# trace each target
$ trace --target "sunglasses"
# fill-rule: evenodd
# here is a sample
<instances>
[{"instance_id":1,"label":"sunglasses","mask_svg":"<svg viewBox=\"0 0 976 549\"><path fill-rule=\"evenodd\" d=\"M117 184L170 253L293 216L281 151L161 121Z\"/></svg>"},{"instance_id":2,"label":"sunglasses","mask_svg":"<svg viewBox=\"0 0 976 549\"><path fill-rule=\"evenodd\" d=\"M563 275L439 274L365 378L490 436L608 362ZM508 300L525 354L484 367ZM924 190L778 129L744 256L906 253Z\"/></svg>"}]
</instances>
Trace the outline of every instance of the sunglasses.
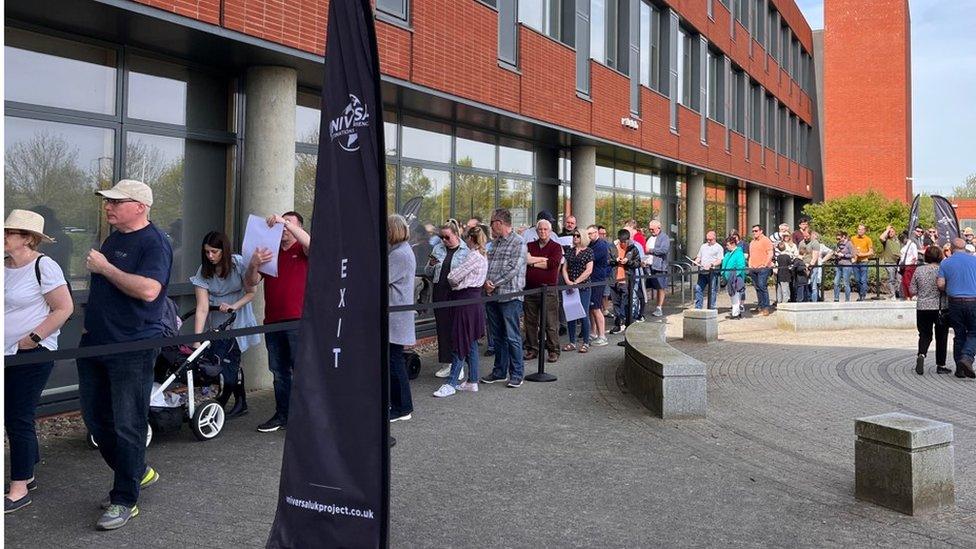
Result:
<instances>
[{"instance_id":1,"label":"sunglasses","mask_svg":"<svg viewBox=\"0 0 976 549\"><path fill-rule=\"evenodd\" d=\"M574 238L581 238L581 235L578 233L573 233L572 236Z\"/></svg>"},{"instance_id":2,"label":"sunglasses","mask_svg":"<svg viewBox=\"0 0 976 549\"><path fill-rule=\"evenodd\" d=\"M4 232L5 235L12 235L27 236L31 234L26 231L17 230L11 229L5 229Z\"/></svg>"},{"instance_id":3,"label":"sunglasses","mask_svg":"<svg viewBox=\"0 0 976 549\"><path fill-rule=\"evenodd\" d=\"M757 229L753 229L752 232L754 233L758 233L761 231Z\"/></svg>"},{"instance_id":4,"label":"sunglasses","mask_svg":"<svg viewBox=\"0 0 976 549\"><path fill-rule=\"evenodd\" d=\"M138 202L131 199L121 199L103 198L103 202L110 205L115 206L125 203L134 202Z\"/></svg>"}]
</instances>

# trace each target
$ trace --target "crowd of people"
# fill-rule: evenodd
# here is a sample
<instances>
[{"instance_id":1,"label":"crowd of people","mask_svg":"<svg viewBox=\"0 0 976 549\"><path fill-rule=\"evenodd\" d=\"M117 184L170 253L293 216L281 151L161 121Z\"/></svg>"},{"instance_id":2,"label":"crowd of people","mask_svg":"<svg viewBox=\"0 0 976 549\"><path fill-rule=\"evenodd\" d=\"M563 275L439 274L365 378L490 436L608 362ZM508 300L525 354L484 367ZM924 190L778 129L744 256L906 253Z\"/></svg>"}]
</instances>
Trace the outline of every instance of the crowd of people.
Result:
<instances>
[{"instance_id":1,"label":"crowd of people","mask_svg":"<svg viewBox=\"0 0 976 549\"><path fill-rule=\"evenodd\" d=\"M446 378L435 398L477 391L481 383L521 387L527 360L559 361L562 352L587 353L649 314L663 317L672 250L671 240L656 218L643 227L629 219L612 240L601 224L580 228L574 216L567 216L559 233L552 213L541 211L533 228L515 230L509 209L495 209L487 226L476 217L463 224L447 219L434 239L425 240L423 272L433 283L433 303L462 302L434 309L441 378ZM173 252L166 235L148 219L153 200L151 187L135 180L121 180L112 189L99 190L107 223L114 229L97 250L91 249L84 264L91 274L81 347L156 339L172 332L166 321ZM867 265L877 252L864 224L851 236L838 231L836 247L828 247L804 218L795 231L783 223L770 238L755 224L748 243L734 230L720 241L715 231L708 231L693 262L701 268L695 291L695 307L716 307L719 288L724 285L732 303L729 319L742 319L747 278L755 286L757 312L770 315L769 277L776 276L776 301L820 301L824 265L835 268L834 301L842 286L849 301L853 276L860 301L867 295ZM921 375L930 345L935 339L937 373L947 373L947 331L953 327L955 376L972 378L976 343L976 258L972 230L941 248L934 229L898 233L889 225L879 237L891 298L916 299L919 337L916 370ZM141 350L77 359L82 418L115 478L95 527L106 530L120 528L139 513L139 492L159 480L159 474L146 462L145 441L157 350ZM232 329L257 325L251 305L259 285L263 285L266 324L290 322L301 318L311 239L300 213L288 212L267 217L268 226L283 225L279 251L258 248L250 258L234 254L228 236L216 230L205 235L200 247L200 267L190 279L195 291L194 333L203 334L235 314ZM5 220L5 356L56 351L60 330L74 310L70 287L58 263L38 250L53 239L44 234L44 217L36 212L14 209ZM47 361L5 369L5 426L10 445L10 484L5 497L5 513L29 506L35 488L34 469L40 458L34 422L37 405L55 363ZM264 337L274 389L275 413L256 430L269 433L287 427L292 378L299 346L298 329L269 331ZM417 341L414 311L391 312L389 316L390 422L410 419L414 407L403 353ZM407 219L395 214L387 219L389 305L414 305L418 256ZM259 342L256 335L213 341L224 383L217 399L232 419L248 413L240 357ZM479 372L480 338L495 361L491 372ZM579 301L583 314L568 318L567 300ZM278 276L265 276L260 267L275 259Z\"/></svg>"}]
</instances>

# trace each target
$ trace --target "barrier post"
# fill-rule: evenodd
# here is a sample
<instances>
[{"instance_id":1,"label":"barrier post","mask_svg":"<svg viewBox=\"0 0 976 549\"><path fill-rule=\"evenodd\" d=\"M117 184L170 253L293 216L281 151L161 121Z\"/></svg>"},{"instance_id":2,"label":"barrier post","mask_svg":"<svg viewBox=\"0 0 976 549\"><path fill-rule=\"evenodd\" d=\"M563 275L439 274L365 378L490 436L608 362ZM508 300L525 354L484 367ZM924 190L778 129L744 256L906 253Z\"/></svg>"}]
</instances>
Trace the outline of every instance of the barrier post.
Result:
<instances>
[{"instance_id":1,"label":"barrier post","mask_svg":"<svg viewBox=\"0 0 976 549\"><path fill-rule=\"evenodd\" d=\"M558 380L555 375L545 372L546 351L547 303L548 286L543 285L541 289L540 308L539 337L539 347L537 361L537 373L526 375L524 380L534 382L550 382ZM559 342L557 340L556 344L558 349Z\"/></svg>"},{"instance_id":2,"label":"barrier post","mask_svg":"<svg viewBox=\"0 0 976 549\"><path fill-rule=\"evenodd\" d=\"M881 300L881 292L882 282L880 274L880 258L875 256L876 277L877 281L876 290L876 299Z\"/></svg>"},{"instance_id":3,"label":"barrier post","mask_svg":"<svg viewBox=\"0 0 976 549\"><path fill-rule=\"evenodd\" d=\"M634 292L633 283L634 274L631 272L626 275L627 301L627 307L625 319L625 327L629 327L633 321L633 290Z\"/></svg>"}]
</instances>

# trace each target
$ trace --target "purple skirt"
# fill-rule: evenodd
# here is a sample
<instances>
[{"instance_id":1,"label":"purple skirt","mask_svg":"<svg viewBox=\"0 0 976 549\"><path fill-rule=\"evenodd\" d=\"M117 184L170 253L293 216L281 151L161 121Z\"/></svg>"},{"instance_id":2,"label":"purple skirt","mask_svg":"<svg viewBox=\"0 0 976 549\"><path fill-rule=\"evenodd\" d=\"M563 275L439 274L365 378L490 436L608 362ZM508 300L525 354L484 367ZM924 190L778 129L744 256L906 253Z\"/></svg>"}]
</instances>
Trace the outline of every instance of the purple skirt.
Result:
<instances>
[{"instance_id":1,"label":"purple skirt","mask_svg":"<svg viewBox=\"0 0 976 549\"><path fill-rule=\"evenodd\" d=\"M452 321L451 329L452 339L452 345L451 349L461 357L467 357L473 343L482 337L485 333L485 311L484 302L451 307ZM482 297L482 289L479 287L451 291L450 300L461 300Z\"/></svg>"}]
</instances>

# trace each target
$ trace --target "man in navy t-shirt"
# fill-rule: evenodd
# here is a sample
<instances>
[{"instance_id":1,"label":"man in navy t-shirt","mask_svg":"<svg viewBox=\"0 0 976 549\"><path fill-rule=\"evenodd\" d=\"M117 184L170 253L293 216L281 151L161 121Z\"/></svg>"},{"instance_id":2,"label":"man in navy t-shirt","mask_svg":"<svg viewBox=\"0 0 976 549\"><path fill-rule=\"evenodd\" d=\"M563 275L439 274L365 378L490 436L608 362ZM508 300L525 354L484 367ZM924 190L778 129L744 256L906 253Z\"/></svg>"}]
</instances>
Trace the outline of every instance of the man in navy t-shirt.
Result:
<instances>
[{"instance_id":1,"label":"man in navy t-shirt","mask_svg":"<svg viewBox=\"0 0 976 549\"><path fill-rule=\"evenodd\" d=\"M949 300L948 312L950 324L954 331L953 355L956 366L955 376L976 378L976 373L973 369L974 355L976 351L976 257L969 255L965 250L966 242L961 238L955 238L952 242L952 255L941 262L938 273L937 284L940 289L946 292Z\"/></svg>"},{"instance_id":2,"label":"man in navy t-shirt","mask_svg":"<svg viewBox=\"0 0 976 549\"><path fill-rule=\"evenodd\" d=\"M593 257L593 270L589 281L593 283L606 281L610 273L609 261L610 245L607 240L599 236L599 228L595 225L589 225L587 229L588 245L592 251ZM591 317L591 346L604 346L608 344L606 336L605 318L603 312L604 291L607 287L601 286L594 286L591 290L591 299L589 304L584 304L587 308Z\"/></svg>"},{"instance_id":3,"label":"man in navy t-shirt","mask_svg":"<svg viewBox=\"0 0 976 549\"><path fill-rule=\"evenodd\" d=\"M114 229L98 250L90 250L85 264L91 275L81 346L110 344L163 337L163 315L173 254L168 239L148 218L153 199L151 187L136 180L121 180L112 189L95 192L103 198L107 221ZM137 504L140 488L156 482L160 476L145 462L145 444L154 363L158 350L151 349L78 359L79 391L84 420L105 461L114 472L114 484L108 498L102 502L104 513L96 523L97 529L108 530L120 528L139 513Z\"/></svg>"}]
</instances>

